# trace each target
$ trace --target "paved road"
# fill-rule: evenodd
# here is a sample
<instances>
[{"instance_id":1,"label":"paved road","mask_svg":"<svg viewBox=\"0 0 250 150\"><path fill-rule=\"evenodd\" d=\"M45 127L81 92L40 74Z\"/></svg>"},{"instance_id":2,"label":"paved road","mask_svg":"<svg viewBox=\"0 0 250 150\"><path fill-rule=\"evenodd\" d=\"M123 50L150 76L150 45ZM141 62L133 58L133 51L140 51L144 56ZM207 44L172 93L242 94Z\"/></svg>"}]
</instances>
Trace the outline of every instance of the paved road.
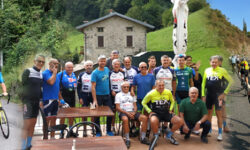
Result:
<instances>
[{"instance_id":1,"label":"paved road","mask_svg":"<svg viewBox=\"0 0 250 150\"><path fill-rule=\"evenodd\" d=\"M227 98L227 104L228 120L229 126L232 132L228 134L228 138L223 142L224 144L224 149L229 149L246 150L250 150L250 105L247 98L243 96L244 93L241 87L240 82L237 76L235 75L233 76L234 80L234 84L231 89L231 91Z\"/></svg>"},{"instance_id":2,"label":"paved road","mask_svg":"<svg viewBox=\"0 0 250 150\"><path fill-rule=\"evenodd\" d=\"M0 132L0 149L3 150L15 150L20 149L21 138L22 118L23 120L22 116L21 107L16 104L12 103L6 104L6 101L4 100L2 100L2 104L5 110L6 111L10 126L10 135L8 139L6 139L2 136L2 132Z\"/></svg>"}]
</instances>

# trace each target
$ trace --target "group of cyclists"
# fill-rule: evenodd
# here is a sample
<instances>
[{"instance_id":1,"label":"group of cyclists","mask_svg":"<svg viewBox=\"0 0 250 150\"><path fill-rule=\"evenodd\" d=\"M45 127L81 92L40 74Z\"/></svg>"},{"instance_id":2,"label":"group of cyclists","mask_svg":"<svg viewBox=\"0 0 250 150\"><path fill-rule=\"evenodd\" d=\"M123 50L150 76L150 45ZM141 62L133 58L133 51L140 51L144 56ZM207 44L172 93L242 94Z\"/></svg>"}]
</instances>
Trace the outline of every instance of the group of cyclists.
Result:
<instances>
[{"instance_id":1,"label":"group of cyclists","mask_svg":"<svg viewBox=\"0 0 250 150\"><path fill-rule=\"evenodd\" d=\"M85 71L81 73L77 78L73 71L73 63L68 61L65 65L65 70L58 73L58 60L52 58L49 62L49 68L42 72L41 71L45 63L45 58L42 54L36 56L33 67L25 70L22 77L23 88L24 120L22 149L30 149L37 115L40 107L44 110L46 116L57 116L58 106L64 106L75 107L75 93L77 92L80 104L84 107L89 107L91 103L94 107L103 106L107 106L115 112L118 112L120 120L122 120L125 142L128 148L130 147L129 128L129 121L133 120L137 121L136 125L136 129L140 134L140 142L154 147L159 137L159 128L164 129L166 140L175 145L179 144L173 135L175 131L179 129L181 134L185 134L185 139L188 139L191 133L199 134L199 129L204 128L201 137L201 142L208 143L207 137L212 130L211 125L212 114L214 106L218 120L218 140L222 141L222 127L226 133L228 130L226 122L223 118L223 112L225 105L225 98L233 81L225 69L220 66L222 57L217 55L211 57L210 62L211 67L205 70L203 78L199 72L200 62L192 63L192 56L179 55L177 60L178 67L172 66L172 58L166 55L161 56L161 65L157 67L155 56L150 56L147 62L140 62L138 68L132 65L132 57L123 57L123 61L119 60L119 50L113 50L109 59L102 55L98 56L98 67L94 69L92 60L85 61L84 65ZM114 118L107 116L106 135L113 136L112 126L114 126ZM152 128L153 133L153 137L151 141L146 137ZM96 117L93 121L100 126L100 118ZM47 120L50 126L55 125L55 120ZM69 129L73 124L73 120L69 120ZM101 136L100 131L97 130L96 137ZM60 136L63 139L63 130ZM52 131L51 138L55 136ZM222 84L224 79L227 84ZM178 107L174 108L176 102ZM60 123L65 123L62 119Z\"/></svg>"},{"instance_id":2,"label":"group of cyclists","mask_svg":"<svg viewBox=\"0 0 250 150\"><path fill-rule=\"evenodd\" d=\"M248 79L249 69L249 65L247 60L246 57L241 57L238 55L232 55L229 59L231 62L232 67L232 71L235 72L237 66L237 71L238 75L240 74L241 83L242 85L246 83L247 87L248 88L250 88L249 80ZM243 83L244 81L245 83Z\"/></svg>"}]
</instances>

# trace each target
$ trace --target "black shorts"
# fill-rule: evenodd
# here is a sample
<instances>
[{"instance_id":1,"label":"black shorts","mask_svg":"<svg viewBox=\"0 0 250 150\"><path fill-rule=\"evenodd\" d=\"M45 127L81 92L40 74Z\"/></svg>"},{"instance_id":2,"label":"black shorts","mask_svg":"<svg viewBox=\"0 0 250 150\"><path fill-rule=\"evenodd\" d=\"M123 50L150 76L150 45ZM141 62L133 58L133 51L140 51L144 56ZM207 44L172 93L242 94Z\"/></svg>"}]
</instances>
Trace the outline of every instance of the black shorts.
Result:
<instances>
[{"instance_id":1,"label":"black shorts","mask_svg":"<svg viewBox=\"0 0 250 150\"><path fill-rule=\"evenodd\" d=\"M242 75L248 76L248 72L250 71L242 69L240 71Z\"/></svg>"},{"instance_id":2,"label":"black shorts","mask_svg":"<svg viewBox=\"0 0 250 150\"><path fill-rule=\"evenodd\" d=\"M155 113L151 115L152 116L150 117L155 116L159 119L159 122L163 122L161 121L167 122L171 122L171 120L174 116L174 114L166 113Z\"/></svg>"},{"instance_id":3,"label":"black shorts","mask_svg":"<svg viewBox=\"0 0 250 150\"><path fill-rule=\"evenodd\" d=\"M222 93L210 92L208 93L207 94L206 99L206 103L207 109L212 109L212 106L215 105L215 110L221 110L221 108L223 107L219 106L219 103L218 96Z\"/></svg>"},{"instance_id":4,"label":"black shorts","mask_svg":"<svg viewBox=\"0 0 250 150\"><path fill-rule=\"evenodd\" d=\"M87 107L91 104L89 103L93 103L93 98L91 93L80 93L83 95L81 95L83 99L83 105L81 106L86 107Z\"/></svg>"},{"instance_id":5,"label":"black shorts","mask_svg":"<svg viewBox=\"0 0 250 150\"><path fill-rule=\"evenodd\" d=\"M180 104L182 99L184 99L188 97L189 97L189 92L187 91L176 91L176 96L177 104Z\"/></svg>"},{"instance_id":6,"label":"black shorts","mask_svg":"<svg viewBox=\"0 0 250 150\"><path fill-rule=\"evenodd\" d=\"M31 100L29 101L24 102L23 107L23 118L26 119L37 118L39 111L39 100L37 100L33 101L33 99L29 99Z\"/></svg>"},{"instance_id":7,"label":"black shorts","mask_svg":"<svg viewBox=\"0 0 250 150\"><path fill-rule=\"evenodd\" d=\"M47 101L43 101L43 104L45 116L56 116L58 111L58 101L56 100L45 100Z\"/></svg>"},{"instance_id":8,"label":"black shorts","mask_svg":"<svg viewBox=\"0 0 250 150\"><path fill-rule=\"evenodd\" d=\"M65 102L69 104L70 107L75 107L75 90L69 91L68 89L62 88L61 91L62 96Z\"/></svg>"},{"instance_id":9,"label":"black shorts","mask_svg":"<svg viewBox=\"0 0 250 150\"><path fill-rule=\"evenodd\" d=\"M133 120L137 120L135 121L139 120L139 118L141 114L138 112L137 112L134 117L136 118ZM129 118L126 114L122 113L119 114L120 121L123 116L127 116L128 118L129 120Z\"/></svg>"}]
</instances>

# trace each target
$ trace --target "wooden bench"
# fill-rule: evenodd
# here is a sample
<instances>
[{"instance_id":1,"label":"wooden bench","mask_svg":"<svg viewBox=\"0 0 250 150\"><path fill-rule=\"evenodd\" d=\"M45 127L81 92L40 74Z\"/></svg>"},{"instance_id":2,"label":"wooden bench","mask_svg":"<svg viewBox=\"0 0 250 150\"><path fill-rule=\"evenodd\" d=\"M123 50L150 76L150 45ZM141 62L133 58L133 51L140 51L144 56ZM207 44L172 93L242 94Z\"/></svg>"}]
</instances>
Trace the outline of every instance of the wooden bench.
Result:
<instances>
[{"instance_id":1,"label":"wooden bench","mask_svg":"<svg viewBox=\"0 0 250 150\"><path fill-rule=\"evenodd\" d=\"M127 150L127 148L121 136L106 136L102 137L98 137L80 138L75 138L76 142L75 141L75 146L76 150L86 150L84 149L91 150ZM71 150L73 143L73 138L66 138L68 139L64 139L42 140L34 140L33 143L32 150Z\"/></svg>"}]
</instances>

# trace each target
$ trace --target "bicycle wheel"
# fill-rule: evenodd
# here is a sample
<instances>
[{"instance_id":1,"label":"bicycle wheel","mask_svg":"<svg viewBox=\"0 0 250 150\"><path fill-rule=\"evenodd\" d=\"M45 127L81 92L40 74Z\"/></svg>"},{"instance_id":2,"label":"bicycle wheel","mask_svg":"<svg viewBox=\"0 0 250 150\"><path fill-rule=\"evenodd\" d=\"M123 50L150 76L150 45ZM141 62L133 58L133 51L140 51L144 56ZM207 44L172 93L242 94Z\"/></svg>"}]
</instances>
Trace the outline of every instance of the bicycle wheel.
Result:
<instances>
[{"instance_id":1,"label":"bicycle wheel","mask_svg":"<svg viewBox=\"0 0 250 150\"><path fill-rule=\"evenodd\" d=\"M9 137L9 125L7 116L3 108L1 108L0 113L0 125L3 135L6 139Z\"/></svg>"}]
</instances>

